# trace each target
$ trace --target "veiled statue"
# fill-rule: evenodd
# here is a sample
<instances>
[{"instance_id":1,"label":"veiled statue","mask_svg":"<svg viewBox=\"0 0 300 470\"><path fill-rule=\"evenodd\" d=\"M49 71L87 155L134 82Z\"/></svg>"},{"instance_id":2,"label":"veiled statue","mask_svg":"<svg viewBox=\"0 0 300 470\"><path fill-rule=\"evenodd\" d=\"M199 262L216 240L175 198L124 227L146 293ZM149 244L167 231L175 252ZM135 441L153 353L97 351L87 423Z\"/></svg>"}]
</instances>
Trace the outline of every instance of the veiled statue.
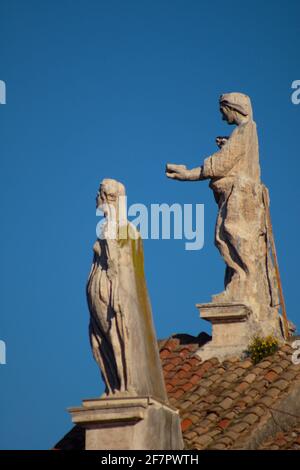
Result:
<instances>
[{"instance_id":1,"label":"veiled statue","mask_svg":"<svg viewBox=\"0 0 300 470\"><path fill-rule=\"evenodd\" d=\"M145 278L143 248L141 236L135 227L127 221L125 206L125 187L114 179L103 179L96 200L96 206L104 211L105 219L101 233L94 245L94 257L86 288L88 305L90 313L90 341L94 357L101 371L106 387L106 395L111 396L152 396L166 403L167 399L150 305Z\"/></svg>"},{"instance_id":2,"label":"veiled statue","mask_svg":"<svg viewBox=\"0 0 300 470\"><path fill-rule=\"evenodd\" d=\"M226 264L225 281L225 291L212 297L213 303L235 303L240 302L250 306L255 317L262 320L272 317L278 323L278 297L273 265L268 244L267 214L269 201L267 188L261 183L257 129L253 118L251 102L249 97L241 93L229 93L221 96L219 103L221 114L228 124L236 126L230 137L218 137L216 141L220 149L204 160L203 165L190 170L184 165L167 164L166 173L168 178L184 181L210 180L210 187L213 191L218 208L218 213L215 231L215 242Z\"/></svg>"}]
</instances>

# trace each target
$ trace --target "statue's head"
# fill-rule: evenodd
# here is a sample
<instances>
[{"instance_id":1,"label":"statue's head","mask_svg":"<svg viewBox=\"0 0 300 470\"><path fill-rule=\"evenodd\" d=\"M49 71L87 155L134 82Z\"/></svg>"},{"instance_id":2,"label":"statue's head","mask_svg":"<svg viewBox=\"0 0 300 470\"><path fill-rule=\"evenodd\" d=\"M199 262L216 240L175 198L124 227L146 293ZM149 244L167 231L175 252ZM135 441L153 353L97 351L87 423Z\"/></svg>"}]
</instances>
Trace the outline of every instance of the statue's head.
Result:
<instances>
[{"instance_id":1,"label":"statue's head","mask_svg":"<svg viewBox=\"0 0 300 470\"><path fill-rule=\"evenodd\" d=\"M113 210L118 218L120 210L123 211L125 204L125 199L126 195L125 188L123 184L113 179L105 179L101 182L96 198L96 208L102 210L105 216L105 217L109 217Z\"/></svg>"},{"instance_id":2,"label":"statue's head","mask_svg":"<svg viewBox=\"0 0 300 470\"><path fill-rule=\"evenodd\" d=\"M238 125L247 121L252 120L252 108L250 99L247 95L240 93L233 92L233 93L222 94L219 100L220 110L223 120L226 120L230 125L234 124Z\"/></svg>"}]
</instances>

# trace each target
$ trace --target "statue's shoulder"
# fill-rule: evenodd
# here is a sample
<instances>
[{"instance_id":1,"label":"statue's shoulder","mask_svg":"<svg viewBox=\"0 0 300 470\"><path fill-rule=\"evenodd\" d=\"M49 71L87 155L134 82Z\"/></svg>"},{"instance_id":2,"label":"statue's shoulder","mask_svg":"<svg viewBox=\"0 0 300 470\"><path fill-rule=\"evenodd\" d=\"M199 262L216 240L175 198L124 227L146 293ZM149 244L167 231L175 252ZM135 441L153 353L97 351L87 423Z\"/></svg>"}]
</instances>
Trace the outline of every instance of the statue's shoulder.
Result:
<instances>
[{"instance_id":1,"label":"statue's shoulder","mask_svg":"<svg viewBox=\"0 0 300 470\"><path fill-rule=\"evenodd\" d=\"M256 125L254 121L250 120L245 122L244 122L237 126L232 133L229 139L227 140L231 141L235 140L238 141L245 138L246 136L250 134L256 129Z\"/></svg>"},{"instance_id":2,"label":"statue's shoulder","mask_svg":"<svg viewBox=\"0 0 300 470\"><path fill-rule=\"evenodd\" d=\"M128 232L128 238L132 240L142 240L140 233L137 229L135 225L130 222L128 222L127 230Z\"/></svg>"},{"instance_id":3,"label":"statue's shoulder","mask_svg":"<svg viewBox=\"0 0 300 470\"><path fill-rule=\"evenodd\" d=\"M100 256L101 252L101 244L99 239L97 239L93 246L93 251L95 255Z\"/></svg>"}]
</instances>

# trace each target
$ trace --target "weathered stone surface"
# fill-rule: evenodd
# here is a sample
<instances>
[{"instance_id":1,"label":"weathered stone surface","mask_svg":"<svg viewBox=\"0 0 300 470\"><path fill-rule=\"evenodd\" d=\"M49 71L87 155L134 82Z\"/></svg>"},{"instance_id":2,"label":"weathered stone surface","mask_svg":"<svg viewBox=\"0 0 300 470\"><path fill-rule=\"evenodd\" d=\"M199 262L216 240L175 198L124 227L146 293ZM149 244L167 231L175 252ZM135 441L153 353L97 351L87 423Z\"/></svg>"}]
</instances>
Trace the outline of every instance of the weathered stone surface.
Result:
<instances>
[{"instance_id":1,"label":"weathered stone surface","mask_svg":"<svg viewBox=\"0 0 300 470\"><path fill-rule=\"evenodd\" d=\"M207 343L198 350L197 354L203 361L212 357L216 357L221 360L235 356L241 357L247 349L253 333L253 316L250 308L245 305L236 303L210 303L208 304L197 304L196 306L199 310L201 318L212 323L212 340Z\"/></svg>"},{"instance_id":2,"label":"weathered stone surface","mask_svg":"<svg viewBox=\"0 0 300 470\"><path fill-rule=\"evenodd\" d=\"M166 168L166 174L168 178L184 181L191 181L208 179L219 209L215 233L215 243L226 263L225 284L225 291L213 297L212 304L231 304L238 303L246 305L252 310L253 316L252 320L249 324L252 334L259 334L265 336L271 333L282 340L282 334L278 309L278 289L275 280L275 272L269 247L270 234L268 224L269 199L267 190L260 180L260 172L258 142L256 125L253 119L251 102L249 97L241 93L230 93L220 96L220 110L224 120L237 126L229 138L223 137L217 137L218 151L206 159L201 167L189 170L183 165L168 164ZM227 330L228 326L223 325L223 330Z\"/></svg>"},{"instance_id":3,"label":"weathered stone surface","mask_svg":"<svg viewBox=\"0 0 300 470\"><path fill-rule=\"evenodd\" d=\"M106 387L105 397L84 401L82 407L69 409L73 422L85 430L85 450L160 449L173 450L182 449L183 443L178 411L168 405L166 390L148 295L144 273L143 247L140 235L136 228L128 222L125 216L125 187L115 180L104 179L97 197L97 207L102 209L106 219L102 227L102 231L94 246L94 258L87 285L87 297L90 314L90 339L94 357L101 371ZM193 385L185 382L182 388L175 391L177 398ZM169 357L167 347L165 357ZM187 345L187 354L191 353Z\"/></svg>"},{"instance_id":4,"label":"weathered stone surface","mask_svg":"<svg viewBox=\"0 0 300 470\"><path fill-rule=\"evenodd\" d=\"M125 216L125 187L120 183L111 179L105 179L100 186L97 198L97 207L102 209L107 220L103 226L101 236L94 245L94 258L87 285L87 297L90 314L90 339L94 357L99 366L106 385L106 393L109 397L114 394L128 394L132 396L151 396L167 402L167 398L152 317L144 273L143 245L140 235L134 226L128 222Z\"/></svg>"},{"instance_id":5,"label":"weathered stone surface","mask_svg":"<svg viewBox=\"0 0 300 470\"><path fill-rule=\"evenodd\" d=\"M162 450L179 450L183 448L183 443L180 428L180 421L178 412L175 409L149 397L116 398L85 400L82 407L69 409L73 422L85 428L85 450L149 450L153 449Z\"/></svg>"}]
</instances>

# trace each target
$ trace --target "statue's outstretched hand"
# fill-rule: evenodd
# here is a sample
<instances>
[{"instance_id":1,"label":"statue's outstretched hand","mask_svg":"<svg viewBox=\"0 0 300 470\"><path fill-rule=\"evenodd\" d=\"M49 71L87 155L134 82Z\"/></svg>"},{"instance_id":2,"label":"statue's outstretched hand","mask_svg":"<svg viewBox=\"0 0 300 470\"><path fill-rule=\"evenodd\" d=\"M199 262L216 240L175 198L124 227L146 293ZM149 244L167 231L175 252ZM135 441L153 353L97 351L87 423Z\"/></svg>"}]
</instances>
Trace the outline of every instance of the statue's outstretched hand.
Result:
<instances>
[{"instance_id":1,"label":"statue's outstretched hand","mask_svg":"<svg viewBox=\"0 0 300 470\"><path fill-rule=\"evenodd\" d=\"M171 179L175 179L179 180L184 181L188 179L188 171L185 165L167 164L166 167L166 176Z\"/></svg>"}]
</instances>

